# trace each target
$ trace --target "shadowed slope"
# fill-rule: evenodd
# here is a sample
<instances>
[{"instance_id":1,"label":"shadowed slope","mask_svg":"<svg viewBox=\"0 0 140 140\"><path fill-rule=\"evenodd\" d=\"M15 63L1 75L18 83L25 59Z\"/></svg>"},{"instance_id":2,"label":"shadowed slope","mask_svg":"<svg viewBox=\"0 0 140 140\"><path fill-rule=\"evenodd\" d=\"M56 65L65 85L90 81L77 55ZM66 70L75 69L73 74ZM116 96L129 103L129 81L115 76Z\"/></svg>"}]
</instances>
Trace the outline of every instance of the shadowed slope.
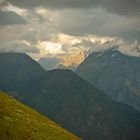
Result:
<instances>
[{"instance_id":1,"label":"shadowed slope","mask_svg":"<svg viewBox=\"0 0 140 140\"><path fill-rule=\"evenodd\" d=\"M38 77L44 73L44 69L39 65L38 64L37 62L32 59L27 55L23 53L0 53L0 89L6 90L7 89L12 92L12 91L24 89L29 88L34 84L32 83L38 81Z\"/></svg>"},{"instance_id":2,"label":"shadowed slope","mask_svg":"<svg viewBox=\"0 0 140 140\"><path fill-rule=\"evenodd\" d=\"M95 52L91 54L88 58L86 58L84 62L77 68L76 73L83 77L85 79L93 85L107 94L113 99L120 102L130 105L139 111L140 111L140 57L134 57L125 55L121 53L117 50L110 49L103 52Z\"/></svg>"},{"instance_id":3,"label":"shadowed slope","mask_svg":"<svg viewBox=\"0 0 140 140\"><path fill-rule=\"evenodd\" d=\"M24 83L29 83L23 88L19 88L14 92L10 92L9 88L7 85L7 91L9 90L9 94L10 94L20 100L26 104L31 106L55 121L65 128L66 128L77 135L87 140L140 140L140 133L139 135L140 128L140 114L132 108L126 105L118 103L112 100L106 95L99 90L95 88L90 84L73 72L68 70L54 70L45 72L39 76L37 72L36 74L38 75L37 80L25 79ZM28 65L27 69L36 69L36 65ZM17 66L17 73L23 72L22 68ZM9 69L4 70L8 73L10 73L12 68L9 67ZM23 73L27 77L33 74L31 73ZM21 59L23 60L19 62L20 64L25 63L26 59ZM17 81L17 76L15 76L12 81ZM32 59L28 58L28 61L33 61ZM20 80L18 85L22 84ZM11 65L9 66L16 67L15 65ZM13 60L9 60L9 63Z\"/></svg>"},{"instance_id":4,"label":"shadowed slope","mask_svg":"<svg viewBox=\"0 0 140 140\"><path fill-rule=\"evenodd\" d=\"M25 102L43 113L47 115L65 128L71 131L77 135L82 137L87 140L91 140L95 139L102 140L138 140L140 137L139 131L140 129L140 114L130 107L126 105L118 103L112 100L102 92L90 85L90 84L70 70L53 70L51 71L47 71L41 78L38 83L33 90L34 91L32 95L31 94L26 98Z\"/></svg>"}]
</instances>

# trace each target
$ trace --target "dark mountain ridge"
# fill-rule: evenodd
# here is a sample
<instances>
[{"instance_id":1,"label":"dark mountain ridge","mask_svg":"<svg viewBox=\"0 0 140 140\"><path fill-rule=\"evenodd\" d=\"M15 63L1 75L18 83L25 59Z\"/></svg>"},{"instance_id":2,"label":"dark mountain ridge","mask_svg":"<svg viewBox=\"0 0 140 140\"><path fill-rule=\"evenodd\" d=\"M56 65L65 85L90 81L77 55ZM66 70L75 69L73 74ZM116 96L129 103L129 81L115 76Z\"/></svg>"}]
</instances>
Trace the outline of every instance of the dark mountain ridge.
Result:
<instances>
[{"instance_id":1,"label":"dark mountain ridge","mask_svg":"<svg viewBox=\"0 0 140 140\"><path fill-rule=\"evenodd\" d=\"M28 80L28 78L23 81L25 83L28 83L26 88L26 84L25 84L24 88L16 88L16 91L11 93L7 85L7 89L2 89L7 91L9 90L9 94L17 98L17 99L34 108L40 112L46 115L53 120L58 123L62 126L67 129L86 140L91 140L95 139L100 140L140 140L140 133L139 135L140 128L140 114L135 110L127 105L118 103L112 100L106 95L73 72L69 70L53 70L45 72L42 73L42 69L40 70L40 66L37 66L41 74L35 73L38 75L36 80ZM25 73L21 67L14 66L11 62L13 58L9 59L9 69L5 69L5 71L0 71L2 77L6 70L6 74L7 73L13 74L10 67L17 67L17 73L23 73L29 76L33 73ZM37 62L31 62L31 64L28 64L28 69L36 69L36 65L30 65ZM11 80L17 81L17 75ZM27 59L22 59L23 62ZM27 57L32 61L34 60ZM20 61L19 63L25 64ZM7 79L7 83L10 79ZM13 85L15 87L19 85ZM15 59L18 61L20 59Z\"/></svg>"},{"instance_id":2,"label":"dark mountain ridge","mask_svg":"<svg viewBox=\"0 0 140 140\"><path fill-rule=\"evenodd\" d=\"M38 64L37 62L32 59L27 55L23 53L0 53L0 85L0 89L4 89L4 90L8 89L8 91L12 91L10 92L17 90L28 88L28 86L31 87L34 82L37 81L40 76L44 73L44 69L39 65Z\"/></svg>"},{"instance_id":3,"label":"dark mountain ridge","mask_svg":"<svg viewBox=\"0 0 140 140\"><path fill-rule=\"evenodd\" d=\"M139 111L140 111L140 72L140 57L135 57L122 54L122 53L115 49L110 49L103 52L93 52L86 60L77 68L76 73L101 90L115 100L130 105Z\"/></svg>"}]
</instances>

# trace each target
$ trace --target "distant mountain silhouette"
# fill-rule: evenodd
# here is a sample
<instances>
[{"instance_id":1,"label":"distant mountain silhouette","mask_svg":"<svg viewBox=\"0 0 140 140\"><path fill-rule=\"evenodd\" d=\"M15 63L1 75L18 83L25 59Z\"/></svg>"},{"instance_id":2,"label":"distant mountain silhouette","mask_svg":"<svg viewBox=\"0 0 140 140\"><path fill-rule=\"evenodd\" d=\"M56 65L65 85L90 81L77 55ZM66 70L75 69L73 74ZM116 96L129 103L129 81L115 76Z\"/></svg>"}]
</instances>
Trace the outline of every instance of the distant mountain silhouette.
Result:
<instances>
[{"instance_id":1,"label":"distant mountain silhouette","mask_svg":"<svg viewBox=\"0 0 140 140\"><path fill-rule=\"evenodd\" d=\"M0 76L3 77L4 73L9 73L13 74L12 67L15 68L17 73L25 73L22 75L30 76L29 80L28 78L23 79L26 81L21 81L17 80L18 78L15 72L15 78L14 75L12 81L19 81L19 83L19 85L23 83L29 83L21 88L16 88L15 92L8 89L9 84L7 80L7 90L6 87L6 83L3 90L9 91L9 94L15 97L19 100L32 107L36 109L40 112L46 115L53 120L58 123L62 126L70 131L86 140L95 140L93 139L102 140L140 140L140 133L139 135L140 128L140 114L132 108L124 104L118 103L112 100L106 95L99 90L94 87L83 79L73 72L69 70L54 70L45 72L45 71L39 68L41 67L29 57L27 55L26 57L31 64L26 65L27 69L36 70L38 69L39 72L36 71L36 76L30 77L32 75L32 71L27 71L29 72L23 71L23 67L17 67L17 63L19 66L23 64L28 60L24 58L21 62L14 56L9 59L8 64L9 65L8 69L3 65L5 67L5 71L0 69ZM14 65L12 59L18 61ZM15 87L17 85L12 85Z\"/></svg>"},{"instance_id":2,"label":"distant mountain silhouette","mask_svg":"<svg viewBox=\"0 0 140 140\"><path fill-rule=\"evenodd\" d=\"M0 89L2 89L10 91L10 92L21 89L28 89L28 87L31 88L34 83L34 82L38 81L37 79L44 73L44 69L39 65L38 64L37 62L33 60L27 55L23 53L0 53Z\"/></svg>"},{"instance_id":3,"label":"distant mountain silhouette","mask_svg":"<svg viewBox=\"0 0 140 140\"><path fill-rule=\"evenodd\" d=\"M60 69L69 69L74 70L83 60L84 62L84 60L87 56L87 52L81 51L81 52L75 55L65 56L66 57L59 59L61 58L42 58L38 60L38 62L45 70Z\"/></svg>"},{"instance_id":4,"label":"distant mountain silhouette","mask_svg":"<svg viewBox=\"0 0 140 140\"><path fill-rule=\"evenodd\" d=\"M118 50L114 49L110 49L105 51L99 52L94 52L86 58L86 60L77 68L76 73L78 74L85 79L108 95L113 99L120 102L130 105L139 111L140 111L140 57L136 57L125 55L119 52Z\"/></svg>"},{"instance_id":5,"label":"distant mountain silhouette","mask_svg":"<svg viewBox=\"0 0 140 140\"><path fill-rule=\"evenodd\" d=\"M55 69L57 64L61 61L60 60L56 58L43 58L39 59L38 63L46 70L48 70Z\"/></svg>"}]
</instances>

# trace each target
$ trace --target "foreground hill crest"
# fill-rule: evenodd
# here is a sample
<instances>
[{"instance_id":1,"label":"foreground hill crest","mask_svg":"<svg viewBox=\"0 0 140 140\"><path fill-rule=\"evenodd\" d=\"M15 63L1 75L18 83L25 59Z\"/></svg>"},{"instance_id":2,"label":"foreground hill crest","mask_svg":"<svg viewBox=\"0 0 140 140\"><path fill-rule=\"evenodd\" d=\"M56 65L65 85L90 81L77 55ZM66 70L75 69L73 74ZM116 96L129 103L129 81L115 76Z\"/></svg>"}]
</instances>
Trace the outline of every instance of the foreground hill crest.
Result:
<instances>
[{"instance_id":1,"label":"foreground hill crest","mask_svg":"<svg viewBox=\"0 0 140 140\"><path fill-rule=\"evenodd\" d=\"M16 101L15 99L8 96L4 93L0 91L0 139L3 140L25 140L29 139L36 140L80 140L80 139L69 132L65 130L50 120L46 117L38 113L32 109L31 109Z\"/></svg>"}]
</instances>

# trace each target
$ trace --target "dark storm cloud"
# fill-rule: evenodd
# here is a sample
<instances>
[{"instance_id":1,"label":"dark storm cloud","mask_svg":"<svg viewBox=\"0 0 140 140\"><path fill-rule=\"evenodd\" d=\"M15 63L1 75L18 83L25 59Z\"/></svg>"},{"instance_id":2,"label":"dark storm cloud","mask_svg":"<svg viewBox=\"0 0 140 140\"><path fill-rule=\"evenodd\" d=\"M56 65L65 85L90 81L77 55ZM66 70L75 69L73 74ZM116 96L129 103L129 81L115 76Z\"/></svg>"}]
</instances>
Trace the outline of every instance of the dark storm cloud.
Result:
<instances>
[{"instance_id":1,"label":"dark storm cloud","mask_svg":"<svg viewBox=\"0 0 140 140\"><path fill-rule=\"evenodd\" d=\"M101 36L121 37L129 40L130 39L135 40L140 40L140 21L138 17L133 17L121 16L114 14L109 13L103 10L97 9L94 9L90 10L64 10L63 12L57 13L59 14L58 18L54 19L57 24L57 29L66 34L69 34L75 36L79 36L91 34L95 34Z\"/></svg>"},{"instance_id":2,"label":"dark storm cloud","mask_svg":"<svg viewBox=\"0 0 140 140\"><path fill-rule=\"evenodd\" d=\"M8 25L21 24L26 24L26 21L21 17L17 14L13 12L6 12L0 11L0 25L3 26Z\"/></svg>"},{"instance_id":3,"label":"dark storm cloud","mask_svg":"<svg viewBox=\"0 0 140 140\"><path fill-rule=\"evenodd\" d=\"M139 15L140 13L140 0L6 0L8 1L14 5L21 6L19 7L31 8L40 6L44 6L48 8L57 9L74 8L78 9L79 8L85 8L100 7L106 9L107 11L119 14L128 15Z\"/></svg>"},{"instance_id":4,"label":"dark storm cloud","mask_svg":"<svg viewBox=\"0 0 140 140\"><path fill-rule=\"evenodd\" d=\"M0 52L14 52L29 53L36 53L34 54L39 53L39 49L34 46L27 44L29 42L25 41L11 41L13 42L8 42L1 44L0 45Z\"/></svg>"}]
</instances>

